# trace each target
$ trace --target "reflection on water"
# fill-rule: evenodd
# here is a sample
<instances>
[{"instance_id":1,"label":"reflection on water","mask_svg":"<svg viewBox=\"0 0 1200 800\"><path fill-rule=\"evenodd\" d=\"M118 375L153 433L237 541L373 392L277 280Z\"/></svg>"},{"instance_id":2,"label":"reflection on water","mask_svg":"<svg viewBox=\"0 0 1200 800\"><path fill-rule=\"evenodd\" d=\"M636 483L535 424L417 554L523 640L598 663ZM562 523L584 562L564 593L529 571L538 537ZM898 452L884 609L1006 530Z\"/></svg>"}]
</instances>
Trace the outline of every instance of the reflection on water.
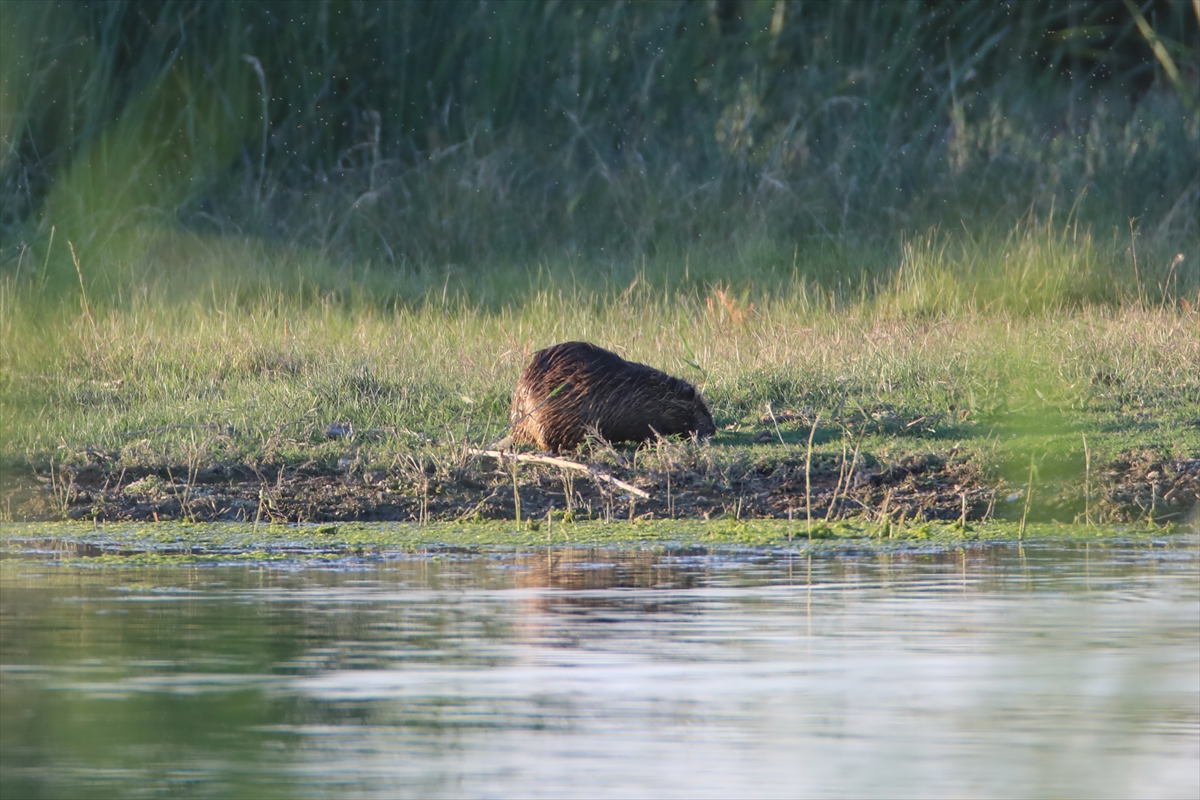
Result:
<instances>
[{"instance_id":1,"label":"reflection on water","mask_svg":"<svg viewBox=\"0 0 1200 800\"><path fill-rule=\"evenodd\" d=\"M0 621L0 796L448 796L1027 796L1196 797L1200 788L1200 561L1195 539L1157 547L997 546L945 552L800 558L784 554L568 550L523 554L428 554L385 563L345 562L338 569L222 568L67 569L33 562L3 564Z\"/></svg>"}]
</instances>

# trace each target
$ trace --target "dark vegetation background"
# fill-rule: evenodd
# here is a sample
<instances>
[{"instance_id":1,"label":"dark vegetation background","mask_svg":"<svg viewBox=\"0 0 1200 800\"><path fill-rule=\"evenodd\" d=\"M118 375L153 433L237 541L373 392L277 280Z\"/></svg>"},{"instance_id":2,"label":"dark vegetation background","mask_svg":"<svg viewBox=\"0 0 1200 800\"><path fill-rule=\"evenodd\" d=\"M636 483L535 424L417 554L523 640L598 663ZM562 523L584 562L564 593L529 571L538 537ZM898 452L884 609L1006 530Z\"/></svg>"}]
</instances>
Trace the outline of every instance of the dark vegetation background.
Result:
<instances>
[{"instance_id":1,"label":"dark vegetation background","mask_svg":"<svg viewBox=\"0 0 1200 800\"><path fill-rule=\"evenodd\" d=\"M588 259L589 265L701 252L793 264L803 248L846 239L893 247L905 233L929 228L1003 233L1023 216L1071 215L1104 235L1152 234L1174 250L1194 254L1200 204L1200 5L1196 2L961 2L957 0L671 0L663 2L402 2L391 0L87 0L63 2L0 2L0 271L50 286L79 287L64 239L87 256L89 282L120 286L130 260L152 257L145 230L182 230L305 249L334 264L359 263L401 275L435 267L470 272L539 259Z\"/></svg>"}]
</instances>

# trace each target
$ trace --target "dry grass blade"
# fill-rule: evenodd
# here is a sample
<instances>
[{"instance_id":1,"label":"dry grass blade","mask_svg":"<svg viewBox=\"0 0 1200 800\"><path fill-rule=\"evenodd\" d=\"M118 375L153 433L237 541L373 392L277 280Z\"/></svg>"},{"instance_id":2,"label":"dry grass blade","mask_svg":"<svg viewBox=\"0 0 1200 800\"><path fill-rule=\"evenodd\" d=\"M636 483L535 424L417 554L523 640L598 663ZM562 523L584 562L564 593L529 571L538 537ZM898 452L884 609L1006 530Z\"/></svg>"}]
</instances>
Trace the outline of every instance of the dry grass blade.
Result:
<instances>
[{"instance_id":1,"label":"dry grass blade","mask_svg":"<svg viewBox=\"0 0 1200 800\"><path fill-rule=\"evenodd\" d=\"M820 420L820 413L815 418L810 431L808 439L805 462L806 513L807 515L807 530L809 541L812 537L811 491L811 459L814 436Z\"/></svg>"},{"instance_id":2,"label":"dry grass blade","mask_svg":"<svg viewBox=\"0 0 1200 800\"><path fill-rule=\"evenodd\" d=\"M1027 517L1031 506L1034 487L1035 465L1035 457L1031 453L1030 460L1030 464L1029 475L1026 488L1025 500L1022 512L1018 533L1018 540L1022 539L1025 533Z\"/></svg>"}]
</instances>

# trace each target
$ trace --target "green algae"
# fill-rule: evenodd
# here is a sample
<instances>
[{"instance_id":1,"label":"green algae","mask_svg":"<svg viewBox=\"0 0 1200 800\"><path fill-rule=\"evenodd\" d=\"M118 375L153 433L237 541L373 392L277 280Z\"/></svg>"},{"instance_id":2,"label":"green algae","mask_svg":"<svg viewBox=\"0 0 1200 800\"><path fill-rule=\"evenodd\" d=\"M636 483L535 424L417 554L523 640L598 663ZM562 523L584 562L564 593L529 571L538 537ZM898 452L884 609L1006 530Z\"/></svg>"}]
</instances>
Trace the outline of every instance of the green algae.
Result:
<instances>
[{"instance_id":1,"label":"green algae","mask_svg":"<svg viewBox=\"0 0 1200 800\"><path fill-rule=\"evenodd\" d=\"M805 521L716 519L708 521L645 520L634 522L528 522L496 521L472 523L358 523L311 525L256 525L249 523L190 523L182 522L94 524L74 522L0 523L0 556L10 561L41 558L62 563L105 565L240 563L341 563L348 559L376 559L421 552L451 551L522 550L569 547L665 550L695 548L789 550L805 553L924 548L939 550L986 542L1027 541L1151 542L1172 539L1188 532L1180 526L1105 526L1030 524L1021 535L1018 523L998 521L979 524L925 522L911 525L877 525L860 521L812 524L811 530Z\"/></svg>"}]
</instances>

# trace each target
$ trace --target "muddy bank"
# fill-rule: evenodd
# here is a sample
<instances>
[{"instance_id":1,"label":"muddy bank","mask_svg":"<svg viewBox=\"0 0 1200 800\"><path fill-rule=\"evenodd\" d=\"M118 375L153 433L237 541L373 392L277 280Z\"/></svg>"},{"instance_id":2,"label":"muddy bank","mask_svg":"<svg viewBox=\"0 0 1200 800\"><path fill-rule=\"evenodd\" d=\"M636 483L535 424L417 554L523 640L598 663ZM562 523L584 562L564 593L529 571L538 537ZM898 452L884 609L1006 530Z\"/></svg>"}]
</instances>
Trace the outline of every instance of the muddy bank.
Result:
<instances>
[{"instance_id":1,"label":"muddy bank","mask_svg":"<svg viewBox=\"0 0 1200 800\"><path fill-rule=\"evenodd\" d=\"M451 470L424 469L364 470L351 465L212 465L202 468L118 469L98 456L90 463L45 473L8 474L0 500L4 517L16 521L63 519L316 522L499 519L540 519L552 513L556 519L770 518L942 520L1028 517L1033 520L1116 522L1150 518L1162 522L1183 522L1195 516L1200 497L1200 459L1157 459L1135 456L1095 469L1086 477L1072 475L1036 482L1026 510L1028 482L1000 479L951 454L945 457L927 455L884 464L869 458L848 465L838 458L791 459L759 464L691 464L688 468L638 470L611 463L591 465L648 493L645 500L583 474L545 465L520 465L515 473L511 464L486 457L473 458Z\"/></svg>"}]
</instances>

